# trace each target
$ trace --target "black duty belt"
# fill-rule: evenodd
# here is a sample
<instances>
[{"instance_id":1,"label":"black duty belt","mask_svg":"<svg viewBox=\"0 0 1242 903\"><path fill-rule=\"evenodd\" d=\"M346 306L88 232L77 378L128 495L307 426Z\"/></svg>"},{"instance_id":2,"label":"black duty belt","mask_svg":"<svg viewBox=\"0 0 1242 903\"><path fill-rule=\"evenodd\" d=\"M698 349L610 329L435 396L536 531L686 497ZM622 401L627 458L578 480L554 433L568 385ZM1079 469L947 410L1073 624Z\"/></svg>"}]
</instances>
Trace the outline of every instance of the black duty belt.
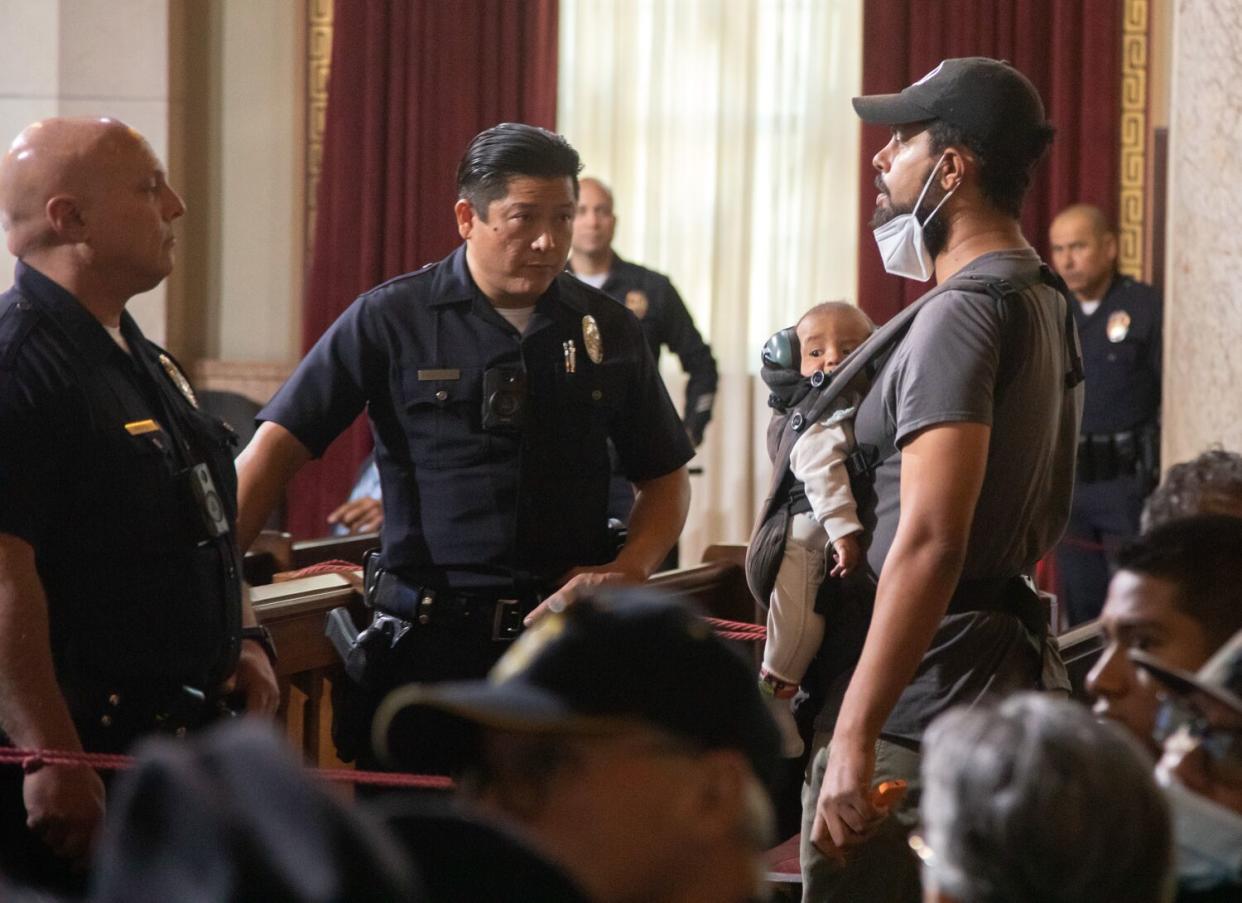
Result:
<instances>
[{"instance_id":1,"label":"black duty belt","mask_svg":"<svg viewBox=\"0 0 1242 903\"><path fill-rule=\"evenodd\" d=\"M224 699L190 686L157 681L105 680L87 685L67 685L62 690L84 746L91 751L121 752L137 737L153 732L178 736L234 714Z\"/></svg>"},{"instance_id":2,"label":"black duty belt","mask_svg":"<svg viewBox=\"0 0 1242 903\"><path fill-rule=\"evenodd\" d=\"M409 622L413 625L442 627L489 633L494 640L505 641L515 638L523 629L523 620L545 597L539 592L467 591L415 585L390 572L379 569L372 579L368 579L366 601L369 607Z\"/></svg>"},{"instance_id":3,"label":"black duty belt","mask_svg":"<svg viewBox=\"0 0 1242 903\"><path fill-rule=\"evenodd\" d=\"M1142 465L1144 452L1142 444L1144 437L1143 431L1135 429L1114 433L1098 433L1082 434L1079 438L1077 456L1078 478L1079 482L1092 482L1109 480L1136 474Z\"/></svg>"}]
</instances>

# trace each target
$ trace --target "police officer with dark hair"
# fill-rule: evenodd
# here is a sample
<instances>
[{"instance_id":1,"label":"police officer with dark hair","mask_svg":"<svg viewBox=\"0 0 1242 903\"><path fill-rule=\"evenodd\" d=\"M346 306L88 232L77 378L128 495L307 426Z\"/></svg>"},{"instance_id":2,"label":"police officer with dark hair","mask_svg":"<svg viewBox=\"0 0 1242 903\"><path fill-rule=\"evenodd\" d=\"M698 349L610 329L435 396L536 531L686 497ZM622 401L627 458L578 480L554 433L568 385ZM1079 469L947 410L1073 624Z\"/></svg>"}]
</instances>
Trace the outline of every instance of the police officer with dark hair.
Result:
<instances>
[{"instance_id":1,"label":"police officer with dark hair","mask_svg":"<svg viewBox=\"0 0 1242 903\"><path fill-rule=\"evenodd\" d=\"M366 409L370 418L385 510L381 552L367 573L368 596L376 618L360 639L365 655L350 660L352 677L337 694L334 732L341 755L369 762L369 723L381 695L397 683L482 676L524 625L598 584L643 581L664 558L684 523L690 494L685 464L693 452L662 383L638 322L624 307L565 273L576 202L579 155L562 137L532 126L502 123L475 136L460 164L455 216L464 244L441 262L392 280L361 296L328 330L259 417L265 421L239 460L240 534L243 547L251 541L290 477ZM638 487L627 543L615 558L605 515L609 482L608 440L615 446L626 477Z\"/></svg>"},{"instance_id":2,"label":"police officer with dark hair","mask_svg":"<svg viewBox=\"0 0 1242 903\"><path fill-rule=\"evenodd\" d=\"M19 258L14 286L0 298L0 700L0 743L37 749L120 753L144 733L184 733L223 714L224 694L240 691L249 710L272 713L278 701L270 642L242 597L238 549L234 540L235 482L231 461L232 431L200 411L192 388L170 356L145 338L124 307L131 297L157 286L173 268L173 223L185 209L146 140L118 121L51 119L23 130L0 163L0 211L10 251ZM37 765L0 772L0 871L28 882L70 888L104 816L104 786L97 772L82 765Z\"/></svg>"},{"instance_id":3,"label":"police officer with dark hair","mask_svg":"<svg viewBox=\"0 0 1242 903\"><path fill-rule=\"evenodd\" d=\"M1098 207L1081 204L1064 209L1049 227L1053 264L1075 296L1074 312L1081 341L1086 391L1070 524L1056 552L1061 589L1072 625L1098 616L1106 595L1115 553L1123 541L1137 534L1144 500L1159 478L1159 413L1161 392L1162 306L1158 290L1116 272L1117 239Z\"/></svg>"}]
</instances>

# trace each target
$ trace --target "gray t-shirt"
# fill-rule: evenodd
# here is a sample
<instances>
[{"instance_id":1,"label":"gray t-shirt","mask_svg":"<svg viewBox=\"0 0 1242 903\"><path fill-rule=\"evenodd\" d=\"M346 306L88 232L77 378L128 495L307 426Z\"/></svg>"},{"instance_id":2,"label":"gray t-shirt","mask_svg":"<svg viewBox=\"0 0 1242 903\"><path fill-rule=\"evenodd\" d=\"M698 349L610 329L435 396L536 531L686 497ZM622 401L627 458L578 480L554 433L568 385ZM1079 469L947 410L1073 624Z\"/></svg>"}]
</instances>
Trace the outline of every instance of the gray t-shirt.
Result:
<instances>
[{"instance_id":1,"label":"gray t-shirt","mask_svg":"<svg viewBox=\"0 0 1242 903\"><path fill-rule=\"evenodd\" d=\"M878 467L872 485L856 487L860 518L869 536L868 563L879 575L895 536L900 515L901 448L917 431L939 424L968 421L992 426L986 471L971 530L962 580L1002 579L1027 572L1057 541L1068 519L1077 437L1082 405L1082 386L1067 391L1064 378L1071 365L1065 330L1067 301L1038 281L1019 297L998 302L985 293L947 292L929 302L916 316L903 340L884 362L857 413L855 428L858 444L899 449ZM1039 644L1013 615L993 610L946 615L911 685L905 690L885 727L884 735L917 742L927 724L947 706L976 701L981 695L1036 686L1040 670ZM961 273L1026 280L1041 264L1032 250L992 252L973 261ZM849 675L841 676L824 714L833 718Z\"/></svg>"}]
</instances>

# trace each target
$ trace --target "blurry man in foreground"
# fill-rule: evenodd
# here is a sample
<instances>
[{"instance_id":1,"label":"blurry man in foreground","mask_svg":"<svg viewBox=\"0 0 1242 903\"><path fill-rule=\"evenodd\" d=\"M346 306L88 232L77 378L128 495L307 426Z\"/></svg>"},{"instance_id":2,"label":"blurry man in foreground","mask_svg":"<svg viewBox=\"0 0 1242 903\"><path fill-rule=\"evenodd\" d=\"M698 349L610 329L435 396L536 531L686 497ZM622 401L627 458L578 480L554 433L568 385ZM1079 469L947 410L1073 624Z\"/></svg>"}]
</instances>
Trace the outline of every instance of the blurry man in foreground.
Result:
<instances>
[{"instance_id":1,"label":"blurry man in foreground","mask_svg":"<svg viewBox=\"0 0 1242 903\"><path fill-rule=\"evenodd\" d=\"M1025 693L993 706L954 710L939 718L927 732L923 766L923 829L910 842L923 863L925 903L1045 903L1161 903L1170 899L1172 862L1169 813L1140 748L1111 725L1095 722L1081 705L1043 695Z\"/></svg>"},{"instance_id":2,"label":"blurry man in foreground","mask_svg":"<svg viewBox=\"0 0 1242 903\"><path fill-rule=\"evenodd\" d=\"M404 687L391 695L377 715L377 747L387 747L398 762L415 750L420 726L434 713L450 713L469 766L463 780L469 798L487 814L510 824L600 903L677 901L711 903L751 900L758 892L763 873L762 853L772 842L772 808L763 785L779 755L779 737L756 687L751 667L714 635L709 626L681 603L633 589L584 600L560 614L548 616L516 642L484 681Z\"/></svg>"}]
</instances>

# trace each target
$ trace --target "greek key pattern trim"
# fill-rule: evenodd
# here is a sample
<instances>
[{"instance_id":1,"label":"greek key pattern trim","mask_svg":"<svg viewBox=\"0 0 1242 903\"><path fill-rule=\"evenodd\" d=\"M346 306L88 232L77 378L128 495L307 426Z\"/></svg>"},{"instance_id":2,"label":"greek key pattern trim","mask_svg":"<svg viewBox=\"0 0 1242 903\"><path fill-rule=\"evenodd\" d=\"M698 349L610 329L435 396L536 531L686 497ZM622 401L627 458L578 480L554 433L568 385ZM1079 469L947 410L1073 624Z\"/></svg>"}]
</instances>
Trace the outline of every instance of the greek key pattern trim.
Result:
<instances>
[{"instance_id":1,"label":"greek key pattern trim","mask_svg":"<svg viewBox=\"0 0 1242 903\"><path fill-rule=\"evenodd\" d=\"M316 217L317 187L321 176L333 29L333 0L307 0L306 37L306 68L305 225L306 255L309 262L314 242Z\"/></svg>"},{"instance_id":2,"label":"greek key pattern trim","mask_svg":"<svg viewBox=\"0 0 1242 903\"><path fill-rule=\"evenodd\" d=\"M1119 175L1119 246L1118 265L1121 272L1136 278L1144 277L1145 215L1148 131L1147 126L1149 47L1149 0L1124 0L1123 7Z\"/></svg>"}]
</instances>

